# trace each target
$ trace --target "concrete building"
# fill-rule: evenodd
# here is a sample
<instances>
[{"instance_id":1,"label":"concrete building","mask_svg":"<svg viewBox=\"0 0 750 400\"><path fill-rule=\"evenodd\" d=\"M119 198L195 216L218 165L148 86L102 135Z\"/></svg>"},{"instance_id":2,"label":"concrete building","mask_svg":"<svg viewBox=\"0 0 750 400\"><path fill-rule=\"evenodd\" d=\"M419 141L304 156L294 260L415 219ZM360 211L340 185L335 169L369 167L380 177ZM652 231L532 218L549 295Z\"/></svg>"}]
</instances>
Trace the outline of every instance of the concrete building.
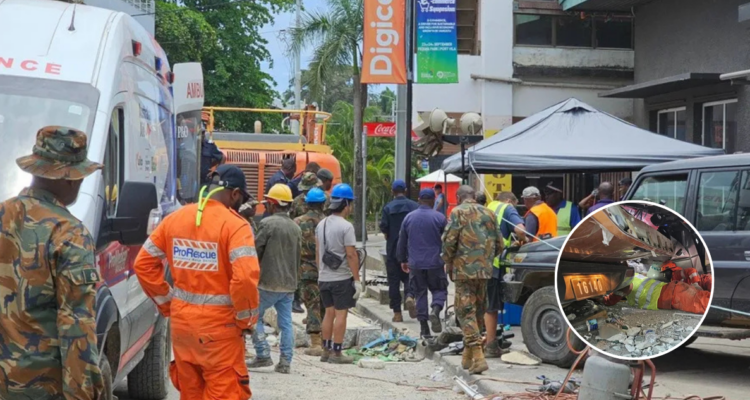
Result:
<instances>
[{"instance_id":1,"label":"concrete building","mask_svg":"<svg viewBox=\"0 0 750 400\"><path fill-rule=\"evenodd\" d=\"M722 74L750 69L750 43L747 39L750 23L742 21L750 7L745 0L560 0L564 11L604 13L627 12L633 14L635 37L635 71L633 84L601 93L602 99L634 99L633 117L636 124L643 128L682 140L713 147L725 149L727 153L750 150L750 136L746 133L750 128L750 89L745 85L750 72L735 74L736 80L722 79Z\"/></svg>"},{"instance_id":2,"label":"concrete building","mask_svg":"<svg viewBox=\"0 0 750 400\"><path fill-rule=\"evenodd\" d=\"M558 0L516 1L508 0L457 0L458 48L459 84L414 84L414 112L422 112L440 108L456 119L465 112L473 111L482 114L486 137L547 107L571 97L575 97L597 108L624 119L632 120L633 100L601 98L599 93L632 83L634 63L632 16L627 12L593 15L564 11ZM511 188L521 190L521 185L546 183L545 177L543 182L530 180L514 183ZM442 156L457 153L458 147L445 144ZM431 169L438 167L444 157L435 157L431 162ZM562 181L562 174L554 178Z\"/></svg>"},{"instance_id":3,"label":"concrete building","mask_svg":"<svg viewBox=\"0 0 750 400\"><path fill-rule=\"evenodd\" d=\"M88 5L124 12L134 17L134 19L144 26L149 33L153 36L155 35L155 0L84 0L84 3Z\"/></svg>"}]
</instances>

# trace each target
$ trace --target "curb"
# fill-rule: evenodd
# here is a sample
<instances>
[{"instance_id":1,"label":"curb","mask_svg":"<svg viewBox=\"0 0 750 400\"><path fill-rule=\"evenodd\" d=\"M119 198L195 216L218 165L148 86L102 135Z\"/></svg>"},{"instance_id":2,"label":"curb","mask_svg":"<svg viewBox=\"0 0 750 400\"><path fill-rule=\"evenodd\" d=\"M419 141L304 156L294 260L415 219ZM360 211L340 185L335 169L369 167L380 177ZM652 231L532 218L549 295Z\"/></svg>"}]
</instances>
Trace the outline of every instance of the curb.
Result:
<instances>
[{"instance_id":1,"label":"curb","mask_svg":"<svg viewBox=\"0 0 750 400\"><path fill-rule=\"evenodd\" d=\"M453 385L452 377L456 375L468 383L487 376L489 375L471 375L460 366L461 356L455 356L444 357L439 353L431 351L422 345L422 341L418 340L418 353L438 364L445 369L447 379L445 383ZM356 306L357 311L363 316L372 320L381 325L383 329L391 329L401 331L405 331L409 336L418 337L420 336L407 328L401 328L397 326L390 320L384 320L377 316L377 313L371 310L370 306L358 302ZM480 392L489 394L497 392L496 388L491 388L486 381L481 380L473 384L477 385ZM455 362L450 358L455 357Z\"/></svg>"}]
</instances>

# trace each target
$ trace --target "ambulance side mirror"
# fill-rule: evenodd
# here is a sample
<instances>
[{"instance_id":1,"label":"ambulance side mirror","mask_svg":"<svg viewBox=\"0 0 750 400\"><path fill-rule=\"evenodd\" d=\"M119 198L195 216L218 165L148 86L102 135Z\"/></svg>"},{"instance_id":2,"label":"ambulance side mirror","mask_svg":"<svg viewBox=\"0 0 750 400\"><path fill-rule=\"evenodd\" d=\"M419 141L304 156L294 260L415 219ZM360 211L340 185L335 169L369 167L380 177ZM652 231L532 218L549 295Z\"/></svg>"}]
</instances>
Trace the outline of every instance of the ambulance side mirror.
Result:
<instances>
[{"instance_id":1,"label":"ambulance side mirror","mask_svg":"<svg viewBox=\"0 0 750 400\"><path fill-rule=\"evenodd\" d=\"M149 216L152 210L158 209L158 203L156 187L153 183L143 182L137 182L125 181L119 191L118 197L118 209L115 217L108 218L107 223L108 235L111 240L115 240L124 245L140 245L144 243L148 237Z\"/></svg>"}]
</instances>

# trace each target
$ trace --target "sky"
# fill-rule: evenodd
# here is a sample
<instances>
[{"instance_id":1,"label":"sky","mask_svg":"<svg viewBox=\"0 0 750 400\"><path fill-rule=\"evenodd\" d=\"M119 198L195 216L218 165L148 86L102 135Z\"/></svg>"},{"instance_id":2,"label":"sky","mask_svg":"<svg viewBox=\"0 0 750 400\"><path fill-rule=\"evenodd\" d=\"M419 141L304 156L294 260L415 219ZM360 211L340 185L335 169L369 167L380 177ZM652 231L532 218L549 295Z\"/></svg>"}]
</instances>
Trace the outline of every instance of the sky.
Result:
<instances>
[{"instance_id":1,"label":"sky","mask_svg":"<svg viewBox=\"0 0 750 400\"><path fill-rule=\"evenodd\" d=\"M283 93L289 86L289 80L293 78L294 74L294 66L292 60L287 54L287 45L278 38L283 35L282 31L293 26L295 22L295 14L293 10L292 12L277 15L273 23L265 26L260 30L262 35L267 39L269 43L267 47L271 55L273 62L273 68L270 68L270 63L263 63L262 67L264 71L270 74L276 82L275 88L279 93ZM303 0L303 12L310 11L325 10L327 6L326 0ZM301 59L302 70L306 68L312 56L312 49L308 48L303 51Z\"/></svg>"}]
</instances>

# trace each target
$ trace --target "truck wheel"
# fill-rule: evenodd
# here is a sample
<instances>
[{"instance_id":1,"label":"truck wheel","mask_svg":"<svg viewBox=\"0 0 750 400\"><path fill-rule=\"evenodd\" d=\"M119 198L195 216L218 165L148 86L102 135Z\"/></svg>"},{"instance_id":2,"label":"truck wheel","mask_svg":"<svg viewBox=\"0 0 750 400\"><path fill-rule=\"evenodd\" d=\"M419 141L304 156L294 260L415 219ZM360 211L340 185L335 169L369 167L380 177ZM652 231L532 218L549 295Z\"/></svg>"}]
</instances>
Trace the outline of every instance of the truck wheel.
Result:
<instances>
[{"instance_id":1,"label":"truck wheel","mask_svg":"<svg viewBox=\"0 0 750 400\"><path fill-rule=\"evenodd\" d=\"M100 356L99 366L104 384L104 392L100 395L99 400L114 400L113 389L113 378L110 364L107 358L103 353Z\"/></svg>"},{"instance_id":2,"label":"truck wheel","mask_svg":"<svg viewBox=\"0 0 750 400\"><path fill-rule=\"evenodd\" d=\"M540 358L546 363L554 364L564 368L570 367L577 356L567 348L566 337L568 325L558 306L554 288L550 286L539 289L532 294L526 302L523 309L521 325L524 342L530 352ZM576 335L570 334L573 347L578 350L582 349L584 345Z\"/></svg>"},{"instance_id":3,"label":"truck wheel","mask_svg":"<svg viewBox=\"0 0 750 400\"><path fill-rule=\"evenodd\" d=\"M157 325L157 330L141 361L128 375L127 379L129 396L134 399L145 400L161 400L166 398L168 394L169 384L169 378L168 371L171 354L171 336L168 322L163 318Z\"/></svg>"}]
</instances>

